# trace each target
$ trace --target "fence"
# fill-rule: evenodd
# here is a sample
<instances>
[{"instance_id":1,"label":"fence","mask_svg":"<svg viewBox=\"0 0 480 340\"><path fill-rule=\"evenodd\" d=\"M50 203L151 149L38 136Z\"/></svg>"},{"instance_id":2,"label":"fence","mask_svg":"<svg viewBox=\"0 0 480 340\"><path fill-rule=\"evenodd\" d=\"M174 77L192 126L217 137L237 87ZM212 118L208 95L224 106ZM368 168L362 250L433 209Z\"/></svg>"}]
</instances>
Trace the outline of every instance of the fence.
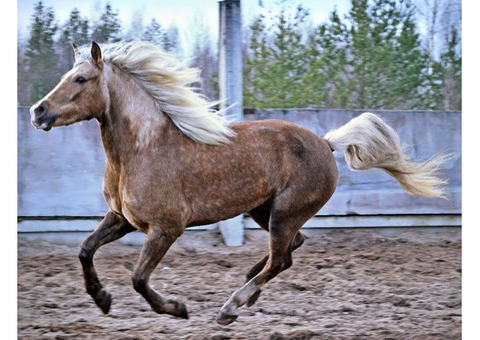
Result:
<instances>
[{"instance_id":1,"label":"fence","mask_svg":"<svg viewBox=\"0 0 480 340\"><path fill-rule=\"evenodd\" d=\"M414 197L403 192L395 181L381 170L372 170L353 172L348 169L341 154L335 152L340 176L338 188L331 199L315 218L307 222L306 227L416 226L426 226L461 225L461 112L415 111L373 111L382 116L399 134L408 151L414 160L427 158L441 151L454 152L457 156L445 164L443 174L449 181L448 192L450 196L448 200ZM29 123L28 108L21 107L17 109L18 119L18 228L19 232L76 230L81 231L92 230L107 210L102 194L103 173L105 168L105 157L96 121L86 122L45 132L35 130ZM324 135L327 131L341 126L364 111L296 109L278 109L258 110L246 109L244 120L275 118L294 122L307 128L320 135ZM246 218L244 222L246 228L255 226L252 220Z\"/></svg>"}]
</instances>

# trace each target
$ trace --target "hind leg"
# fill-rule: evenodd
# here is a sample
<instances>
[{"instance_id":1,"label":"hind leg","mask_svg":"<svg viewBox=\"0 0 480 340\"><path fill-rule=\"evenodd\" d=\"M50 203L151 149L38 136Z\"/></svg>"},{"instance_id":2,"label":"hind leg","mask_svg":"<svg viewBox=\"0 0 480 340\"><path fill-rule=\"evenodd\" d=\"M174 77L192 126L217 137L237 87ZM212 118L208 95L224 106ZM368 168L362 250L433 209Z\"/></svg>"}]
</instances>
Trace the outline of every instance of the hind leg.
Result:
<instances>
[{"instance_id":1,"label":"hind leg","mask_svg":"<svg viewBox=\"0 0 480 340\"><path fill-rule=\"evenodd\" d=\"M266 263L267 263L269 256L270 255L266 255L265 257L251 268L246 275L246 280L248 281L252 279L254 277L264 268ZM299 248L304 242L305 238L304 234L303 234L299 231L298 231L292 243L292 252Z\"/></svg>"},{"instance_id":2,"label":"hind leg","mask_svg":"<svg viewBox=\"0 0 480 340\"><path fill-rule=\"evenodd\" d=\"M253 267L249 271L246 276L247 282L260 273L265 266L269 258L269 255L267 255L259 262ZM292 252L299 248L304 242L305 237L299 230L295 236L292 242L291 250ZM246 304L248 308L256 302L260 295L262 289L259 289L256 293L249 298Z\"/></svg>"},{"instance_id":3,"label":"hind leg","mask_svg":"<svg viewBox=\"0 0 480 340\"><path fill-rule=\"evenodd\" d=\"M249 214L256 223L264 230L269 231L269 224L271 211L272 201L270 200L262 205L250 211ZM246 275L247 282L248 281L258 274L265 266L268 260L269 256L267 254L263 259L253 266ZM304 241L305 237L301 232L297 232L294 240L292 246L292 251L293 251L302 245Z\"/></svg>"},{"instance_id":4,"label":"hind leg","mask_svg":"<svg viewBox=\"0 0 480 340\"><path fill-rule=\"evenodd\" d=\"M269 223L270 217L271 203L267 202L261 206L256 208L249 212L249 214L254 221L264 230L269 231ZM246 275L247 282L248 281L260 272L264 267L268 259L268 254L260 261L251 268Z\"/></svg>"},{"instance_id":5,"label":"hind leg","mask_svg":"<svg viewBox=\"0 0 480 340\"><path fill-rule=\"evenodd\" d=\"M217 317L217 322L221 324L228 324L236 320L238 316L238 308L252 301L254 302L258 297L261 287L281 272L292 265L292 253L294 244L298 247L303 241L303 235L297 232L303 224L310 216L306 217L290 218L280 219L272 218L270 222L270 250L269 255L263 268L239 290L235 291L226 303L222 307ZM297 242L294 242L297 234L299 234Z\"/></svg>"},{"instance_id":6,"label":"hind leg","mask_svg":"<svg viewBox=\"0 0 480 340\"><path fill-rule=\"evenodd\" d=\"M271 209L271 202L269 201L261 206L256 208L249 212L249 214L256 223L264 230L269 231L269 224ZM265 266L269 258L269 255L266 255L263 259L256 264L247 272L246 277L246 281L249 281L259 273L260 273ZM298 248L302 245L305 239L304 235L298 230L292 243L292 252ZM246 303L247 307L252 306L257 300L262 290L258 290Z\"/></svg>"}]
</instances>

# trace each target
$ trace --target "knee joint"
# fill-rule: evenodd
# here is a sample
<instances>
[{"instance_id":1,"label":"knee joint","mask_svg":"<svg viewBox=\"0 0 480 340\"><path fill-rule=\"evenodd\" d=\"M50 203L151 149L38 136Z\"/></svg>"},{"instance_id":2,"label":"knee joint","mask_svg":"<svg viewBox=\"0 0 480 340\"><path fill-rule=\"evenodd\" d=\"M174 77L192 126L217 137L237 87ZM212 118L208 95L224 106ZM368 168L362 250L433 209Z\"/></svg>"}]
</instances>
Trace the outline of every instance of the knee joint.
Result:
<instances>
[{"instance_id":1,"label":"knee joint","mask_svg":"<svg viewBox=\"0 0 480 340\"><path fill-rule=\"evenodd\" d=\"M78 255L79 260L83 263L92 259L92 257L90 253L86 250L83 248L82 247Z\"/></svg>"},{"instance_id":2,"label":"knee joint","mask_svg":"<svg viewBox=\"0 0 480 340\"><path fill-rule=\"evenodd\" d=\"M294 250L298 248L303 244L305 240L305 236L299 232L295 238L292 245L292 250Z\"/></svg>"},{"instance_id":3,"label":"knee joint","mask_svg":"<svg viewBox=\"0 0 480 340\"><path fill-rule=\"evenodd\" d=\"M134 289L139 293L142 294L144 294L146 290L146 281L142 278L141 278L134 274L132 277L132 281Z\"/></svg>"}]
</instances>

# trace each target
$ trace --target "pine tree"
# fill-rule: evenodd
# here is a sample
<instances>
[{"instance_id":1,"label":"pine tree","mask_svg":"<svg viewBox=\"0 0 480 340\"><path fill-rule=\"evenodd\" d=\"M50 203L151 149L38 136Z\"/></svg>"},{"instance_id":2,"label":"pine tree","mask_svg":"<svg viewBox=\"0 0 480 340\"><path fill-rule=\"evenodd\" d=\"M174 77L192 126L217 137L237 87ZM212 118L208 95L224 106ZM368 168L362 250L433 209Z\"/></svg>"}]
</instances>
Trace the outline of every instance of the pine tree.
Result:
<instances>
[{"instance_id":1,"label":"pine tree","mask_svg":"<svg viewBox=\"0 0 480 340\"><path fill-rule=\"evenodd\" d=\"M160 23L158 23L156 19L152 18L151 22L146 27L142 37L142 40L150 42L162 48L164 48L163 47L165 32L162 27Z\"/></svg>"},{"instance_id":2,"label":"pine tree","mask_svg":"<svg viewBox=\"0 0 480 340\"><path fill-rule=\"evenodd\" d=\"M28 77L29 75L28 70L28 66L25 59L25 54L24 50L25 44L19 40L17 47L17 105L19 106L31 104L27 99L29 96L28 90L29 84Z\"/></svg>"},{"instance_id":3,"label":"pine tree","mask_svg":"<svg viewBox=\"0 0 480 340\"><path fill-rule=\"evenodd\" d=\"M165 50L176 54L179 55L181 51L179 32L178 27L174 25L172 25L167 28L163 37L163 47Z\"/></svg>"},{"instance_id":4,"label":"pine tree","mask_svg":"<svg viewBox=\"0 0 480 340\"><path fill-rule=\"evenodd\" d=\"M421 86L424 81L425 57L419 50L419 39L408 2L401 0L375 0L370 7L367 0L352 0L352 8L348 17L350 27L349 62L351 69L350 86L352 90L349 108L377 109L382 108L401 108L405 109L418 108L421 104L416 99Z\"/></svg>"},{"instance_id":5,"label":"pine tree","mask_svg":"<svg viewBox=\"0 0 480 340\"><path fill-rule=\"evenodd\" d=\"M443 71L443 108L447 110L461 110L462 104L462 56L457 51L459 48L459 44L458 33L455 27L451 26L450 34L446 36L447 49L441 56L441 63Z\"/></svg>"},{"instance_id":6,"label":"pine tree","mask_svg":"<svg viewBox=\"0 0 480 340\"><path fill-rule=\"evenodd\" d=\"M28 71L27 75L30 86L30 100L32 103L45 96L50 89L55 85L61 72L56 66L56 62L54 44L54 36L58 29L55 19L55 15L53 9L49 7L45 7L41 0L34 7L34 13L31 18L31 30L25 54L25 61Z\"/></svg>"},{"instance_id":7,"label":"pine tree","mask_svg":"<svg viewBox=\"0 0 480 340\"><path fill-rule=\"evenodd\" d=\"M165 30L159 22L153 17L151 21L147 26L142 36L142 40L146 41L151 42L166 51L171 52L178 52L179 43L178 41L179 37L178 28L175 26L170 26L168 30Z\"/></svg>"},{"instance_id":8,"label":"pine tree","mask_svg":"<svg viewBox=\"0 0 480 340\"><path fill-rule=\"evenodd\" d=\"M308 15L308 12L299 4L293 19L289 19L283 8L278 17L278 21L274 35L273 45L271 51L273 57L273 61L268 70L269 74L274 78L274 81L270 95L276 106L285 108L300 107L305 106L302 96L304 86L302 80L305 70L306 65L304 45L303 23Z\"/></svg>"},{"instance_id":9,"label":"pine tree","mask_svg":"<svg viewBox=\"0 0 480 340\"><path fill-rule=\"evenodd\" d=\"M308 40L308 47L306 54L308 58L308 68L303 80L304 84L304 90L307 106L313 107L336 108L342 108L347 107L349 99L349 90L347 85L349 77L348 73L347 54L348 34L346 25L341 20L335 9L331 14L328 23L321 24L310 33Z\"/></svg>"},{"instance_id":10,"label":"pine tree","mask_svg":"<svg viewBox=\"0 0 480 340\"><path fill-rule=\"evenodd\" d=\"M250 27L251 35L247 52L244 59L243 81L244 85L244 107L261 108L269 107L268 97L266 93L270 83L268 72L268 68L270 57L270 52L267 41L268 37L264 21L264 17L260 14L254 21Z\"/></svg>"},{"instance_id":11,"label":"pine tree","mask_svg":"<svg viewBox=\"0 0 480 340\"><path fill-rule=\"evenodd\" d=\"M392 89L391 97L386 105L401 109L415 109L430 107L430 99L419 95L424 87L428 77L426 72L428 72L428 55L420 50L420 38L415 24L413 20L413 13L408 5L407 10L404 14L399 23L400 27L400 34L396 37L395 52L395 63L396 67L392 68L391 75L390 85Z\"/></svg>"},{"instance_id":12,"label":"pine tree","mask_svg":"<svg viewBox=\"0 0 480 340\"><path fill-rule=\"evenodd\" d=\"M80 11L75 7L71 12L69 18L66 23L62 26L61 35L58 42L61 57L63 62L67 67L71 67L75 61L72 46L73 43L79 46L89 43L90 39L89 34L89 26L88 19L81 17Z\"/></svg>"},{"instance_id":13,"label":"pine tree","mask_svg":"<svg viewBox=\"0 0 480 340\"><path fill-rule=\"evenodd\" d=\"M105 10L102 14L99 21L96 25L93 30L92 39L98 43L110 43L119 42L121 39L121 25L120 21L118 11L113 11L112 7L108 2L105 7Z\"/></svg>"},{"instance_id":14,"label":"pine tree","mask_svg":"<svg viewBox=\"0 0 480 340\"><path fill-rule=\"evenodd\" d=\"M298 6L293 19L288 16L284 6L274 19L276 24L271 27L273 33L269 34L265 24L265 17L258 16L250 27L252 34L245 62L244 77L244 107L280 107L287 108L304 106L302 91L303 91L302 79L305 72L304 29L304 25L308 12L302 6Z\"/></svg>"}]
</instances>

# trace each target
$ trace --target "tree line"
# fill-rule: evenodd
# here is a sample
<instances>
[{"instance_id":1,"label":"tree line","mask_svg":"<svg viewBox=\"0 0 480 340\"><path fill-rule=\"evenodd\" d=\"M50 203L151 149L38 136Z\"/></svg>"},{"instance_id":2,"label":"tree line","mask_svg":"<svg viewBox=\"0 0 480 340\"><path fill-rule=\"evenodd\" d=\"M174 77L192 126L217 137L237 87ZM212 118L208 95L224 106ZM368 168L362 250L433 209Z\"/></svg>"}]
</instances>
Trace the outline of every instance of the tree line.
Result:
<instances>
[{"instance_id":1,"label":"tree line","mask_svg":"<svg viewBox=\"0 0 480 340\"><path fill-rule=\"evenodd\" d=\"M457 23L450 19L445 30L439 31L444 43L438 56L422 43L417 26L419 8L405 0L351 0L351 10L343 18L334 9L326 22L314 27L308 26L309 11L299 4L294 14L288 14L284 7L273 19L258 16L250 27L251 31L245 59L244 82L245 107L266 107L309 107L359 109L436 109L461 110L461 48Z\"/></svg>"},{"instance_id":2,"label":"tree line","mask_svg":"<svg viewBox=\"0 0 480 340\"><path fill-rule=\"evenodd\" d=\"M327 21L314 26L309 10L301 5L291 8L291 3L284 0L278 3L279 11L271 14L257 15L248 23L244 23L243 42L244 107L259 108L275 107L280 108L408 109L461 110L462 57L461 52L461 0L428 0L412 2L408 0L352 0L349 12L342 16L335 10L331 12ZM131 29L124 35L117 12L107 3L98 21L89 22L77 9L73 9L68 20L62 26L56 23L54 11L39 1L32 16L28 42L19 45L18 72L18 104L28 105L45 95L57 83L60 76L73 65L72 41L79 45L94 40L98 42L113 42L139 39L153 42L165 50L181 54L178 27L165 28L153 18L144 29L139 15L133 18ZM216 47L208 31L200 25L193 42L190 64L201 69L204 80L201 86L206 96L212 99L218 98ZM425 34L419 35L419 25L424 26Z\"/></svg>"},{"instance_id":3,"label":"tree line","mask_svg":"<svg viewBox=\"0 0 480 340\"><path fill-rule=\"evenodd\" d=\"M18 48L18 105L29 105L42 97L58 83L60 76L70 69L74 62L73 43L79 46L95 41L101 43L113 43L122 41L141 40L152 42L167 51L178 52L179 46L179 35L178 28L174 26L165 29L154 17L144 29L141 24L142 18L135 14L132 23L132 29L123 34L121 23L118 10L114 10L110 3L107 3L98 20L92 22L87 18L82 16L78 9L74 7L65 23L59 24L56 19L54 9L46 6L41 0L34 5L34 12L31 18L28 41L24 42L19 41Z\"/></svg>"}]
</instances>

